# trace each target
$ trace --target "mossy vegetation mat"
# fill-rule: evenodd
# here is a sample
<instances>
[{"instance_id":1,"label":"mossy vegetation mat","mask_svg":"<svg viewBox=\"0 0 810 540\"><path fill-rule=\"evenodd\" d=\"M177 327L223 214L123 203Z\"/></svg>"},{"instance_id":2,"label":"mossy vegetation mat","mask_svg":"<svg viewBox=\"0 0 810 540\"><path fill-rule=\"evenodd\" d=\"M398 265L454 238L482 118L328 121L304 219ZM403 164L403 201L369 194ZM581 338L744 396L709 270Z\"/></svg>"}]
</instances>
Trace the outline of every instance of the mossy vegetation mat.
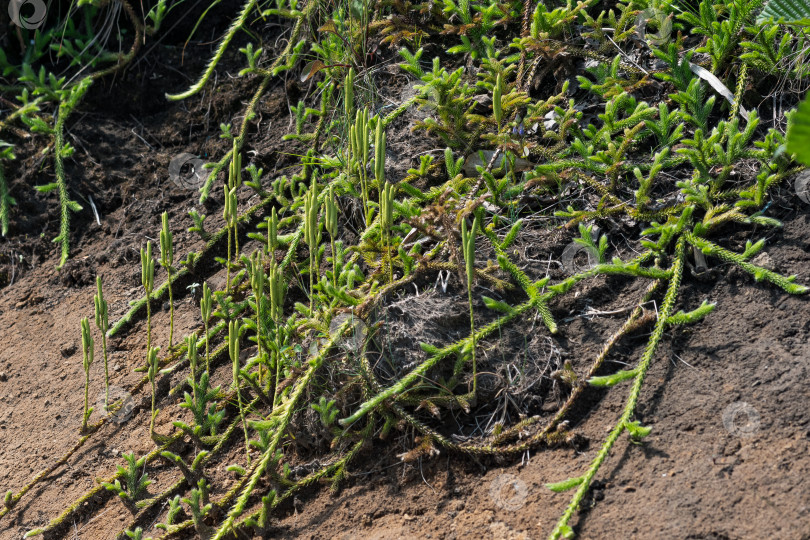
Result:
<instances>
[{"instance_id":1,"label":"mossy vegetation mat","mask_svg":"<svg viewBox=\"0 0 810 540\"><path fill-rule=\"evenodd\" d=\"M307 514L298 496L349 486L371 449L394 448L398 461L419 466L440 454L478 464L507 463L555 449L593 450L578 467L563 461L541 489L569 493L569 502L546 527L551 538L575 537L581 509L597 513L606 462L620 445L635 451L655 429L639 412L649 371L682 332L711 327L719 305L693 293L696 286L728 280L782 297L806 295L808 278L783 272L765 250L780 233L785 207L809 204L800 148L806 103L799 105L810 74L803 6L754 1L608 2L345 2L145 3L121 1L49 6L45 22L9 11L11 32L0 39L0 222L4 238L0 287L31 277L32 290L19 306L60 301L34 291L48 282L93 290L74 327L78 344L60 351L74 362L76 420L72 442L20 485L7 486L0 522L31 506L50 478L106 438L135 429L148 434L148 446L122 450L116 470L83 468L98 481L24 536L62 537L119 504L128 517L111 534L119 538L226 538L270 535L290 509ZM598 345L577 347L583 318L607 316L616 322L598 329ZM141 145L138 159L112 160L114 142ZM595 410L610 427L596 436L578 429ZM105 143L108 121L133 127ZM752 415L742 405L729 413L734 432L738 414ZM49 277L40 267L43 261L60 268ZM45 248L52 235L58 254Z\"/></svg>"}]
</instances>

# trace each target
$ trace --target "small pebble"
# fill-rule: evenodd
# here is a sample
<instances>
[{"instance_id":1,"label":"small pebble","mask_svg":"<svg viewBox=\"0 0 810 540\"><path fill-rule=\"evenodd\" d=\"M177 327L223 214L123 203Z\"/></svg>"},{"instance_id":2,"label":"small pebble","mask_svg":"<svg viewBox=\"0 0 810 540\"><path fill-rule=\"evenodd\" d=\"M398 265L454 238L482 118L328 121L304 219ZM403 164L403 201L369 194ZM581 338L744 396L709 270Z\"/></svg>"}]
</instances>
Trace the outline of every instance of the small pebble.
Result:
<instances>
[{"instance_id":1,"label":"small pebble","mask_svg":"<svg viewBox=\"0 0 810 540\"><path fill-rule=\"evenodd\" d=\"M76 352L77 348L76 343L64 343L61 348L61 353L64 358L67 358L71 356Z\"/></svg>"},{"instance_id":2,"label":"small pebble","mask_svg":"<svg viewBox=\"0 0 810 540\"><path fill-rule=\"evenodd\" d=\"M766 252L762 252L753 259L752 259L751 263L757 266L759 266L772 271L777 271L777 266L771 257Z\"/></svg>"}]
</instances>

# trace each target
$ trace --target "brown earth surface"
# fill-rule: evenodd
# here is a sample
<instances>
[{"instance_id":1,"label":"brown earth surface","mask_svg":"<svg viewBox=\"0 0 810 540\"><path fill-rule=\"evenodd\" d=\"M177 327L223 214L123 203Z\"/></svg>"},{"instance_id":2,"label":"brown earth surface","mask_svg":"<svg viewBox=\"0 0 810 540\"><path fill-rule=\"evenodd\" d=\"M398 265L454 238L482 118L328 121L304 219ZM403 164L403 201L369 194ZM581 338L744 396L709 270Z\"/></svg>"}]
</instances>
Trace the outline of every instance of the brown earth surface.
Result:
<instances>
[{"instance_id":1,"label":"brown earth surface","mask_svg":"<svg viewBox=\"0 0 810 540\"><path fill-rule=\"evenodd\" d=\"M658 354L642 394L638 417L654 431L641 447L622 440L608 459L592 492L590 507L577 520L581 538L808 538L810 531L810 390L806 384L810 354L810 311L804 299L788 296L732 270L709 282L688 281L682 302L694 303L707 299L719 305L706 323L674 334ZM270 536L290 538L543 538L568 502L568 494L554 494L542 485L583 472L595 455L594 444L580 451L568 447L531 452L517 462L484 462L448 453L413 464L401 464L397 456L410 441L396 440L391 445L379 440L354 467L349 484L337 497L317 489L303 495L285 513ZM3 291L0 301L0 411L0 466L4 490L19 488L76 442L81 421L83 377L78 329L80 317L89 315L94 286L62 286L55 253ZM2 521L1 538L19 538L28 530L43 525L116 468L122 452L146 453L154 446L148 435L148 393L140 392L135 416L120 426L107 426L66 463L30 492ZM805 208L789 217L767 253L780 270L801 275L810 263L810 215ZM617 316L580 317L566 328L563 349L574 360L593 357L605 335L618 326ZM64 533L66 538L113 538L131 516L121 503L109 497L87 522L80 518ZM128 388L138 379L132 371L144 355L143 335L134 334L113 341L110 361L113 385ZM591 440L602 440L623 406L624 393L610 391L589 410L574 430ZM127 300L137 297L129 266L107 264L96 269L105 277L112 316L124 312ZM196 308L185 298L177 311L178 334L196 325ZM98 238L72 258L76 267L106 251ZM156 315L155 340L167 341L167 312ZM91 399L102 394L103 364L95 363ZM629 305L621 297L593 308L608 312ZM625 348L628 362L640 352L641 339ZM226 458L215 472L226 479ZM160 465L149 473L159 477Z\"/></svg>"},{"instance_id":2,"label":"brown earth surface","mask_svg":"<svg viewBox=\"0 0 810 540\"><path fill-rule=\"evenodd\" d=\"M29 188L50 181L52 166L41 167L34 151L42 140L31 140L28 154L8 176L17 201L10 236L0 240L0 489L17 492L79 441L84 391L79 319L92 316L95 275L102 275L111 321L117 321L142 294L138 251L148 239L157 240L162 211L169 211L178 257L204 245L196 234L188 233L190 208L209 214L208 229L221 225L222 196L217 188L202 206L195 191L180 189L168 179L167 164L179 152L221 157L228 144L218 138L220 124L240 115L254 88L247 80L227 77L225 70L238 71L238 62L227 62L206 94L178 104L161 100L163 93L185 87L206 62L207 46L186 53L182 73L177 70L181 46L174 44L145 57L117 80L96 86L67 126L78 153L67 163L71 192L95 200L101 224L97 224L88 206L73 218L70 261L59 271L57 249L50 241L59 227L56 199ZM706 299L718 305L702 324L668 331L647 377L635 418L654 429L642 445L634 445L622 436L603 466L574 524L580 538L810 538L810 305L806 297L794 297L710 258L711 273L697 277L687 272L677 308L689 311ZM399 456L416 445L411 430L396 431L388 440L375 440L352 465L346 486L334 496L326 486L310 488L284 506L267 538L471 538L522 539L546 537L570 500L570 493L554 494L543 485L584 473L624 407L626 392L622 386L610 391L590 389L571 419L569 429L580 436L576 443L531 451L517 459L478 458L448 452L404 464ZM643 283L602 276L551 306L562 333L549 338L540 325L506 329L500 339L486 342L482 372L501 379L522 362L540 377L564 358L581 374L638 300ZM133 395L135 410L124 423L108 423L0 519L0 540L21 538L26 531L45 525L123 463L122 453L146 454L155 447L148 434L149 394L147 386ZM452 275L446 291L432 282L419 283L418 293L390 299L377 314L396 369L419 360L418 341L439 343L469 331L464 287ZM784 221L783 230L730 230L723 243L739 249L747 239L768 238L762 263L810 285L810 210L786 185L767 214ZM293 79L278 80L262 101L246 154L272 178L296 163L297 145L279 140L291 130L289 106L308 90ZM78 510L59 538L112 539L132 520L131 512L105 491ZM485 390L486 424L497 410L538 414L554 410L566 389L546 382L505 393ZM143 364L146 345L142 317L110 342L111 384L126 390L142 379L133 369ZM553 230L522 235L515 247L527 272L540 278L571 240L571 233ZM198 302L188 287L198 282L224 283L224 272L200 273L176 284L175 337L200 326ZM410 117L394 125L389 151L402 159L398 170L413 166L405 158L429 143L408 133ZM164 375L157 430L166 433L181 413L179 396L166 395L186 374ZM611 357L608 371L638 361L646 341L648 327L625 339ZM242 449L237 443L210 468L214 500L237 481L227 469ZM177 480L178 472L158 460L148 467L153 495ZM168 306L154 305L154 341L168 343ZM103 364L97 351L89 398L94 404L103 393ZM219 364L213 383L229 385L231 368ZM390 94L398 100L409 90L392 76ZM240 194L240 211L258 202L245 187ZM301 456L322 443L300 435ZM147 536L161 532L144 526ZM163 519L164 507L151 525Z\"/></svg>"}]
</instances>

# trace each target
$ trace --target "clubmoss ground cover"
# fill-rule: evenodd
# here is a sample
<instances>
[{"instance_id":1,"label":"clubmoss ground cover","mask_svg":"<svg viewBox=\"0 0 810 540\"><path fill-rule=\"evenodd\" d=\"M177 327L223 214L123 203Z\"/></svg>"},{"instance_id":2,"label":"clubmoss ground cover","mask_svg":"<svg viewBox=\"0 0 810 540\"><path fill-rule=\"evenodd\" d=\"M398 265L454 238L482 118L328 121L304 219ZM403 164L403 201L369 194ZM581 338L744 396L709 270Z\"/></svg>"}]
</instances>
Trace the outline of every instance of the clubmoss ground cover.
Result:
<instances>
[{"instance_id":1,"label":"clubmoss ground cover","mask_svg":"<svg viewBox=\"0 0 810 540\"><path fill-rule=\"evenodd\" d=\"M440 452L507 457L564 443L572 436L568 415L589 386L625 391L624 407L586 471L566 471L548 489L574 492L550 537L572 537L573 519L605 459L623 435L639 444L651 431L634 418L645 376L668 329L687 324L711 324L712 303L676 308L685 276L713 259L739 267L758 281L798 296L809 291L794 279L750 262L765 246L760 229L781 225L766 213L773 190L799 171L805 104L792 116L780 116L758 101L775 87L801 89L808 79L802 5L786 10L760 1L544 4L531 2L323 3L244 2L194 85L165 99L189 100L205 89L239 33L247 33L239 74L254 91L237 126L223 123L220 136L232 147L215 161L198 197L203 201L222 185L224 227L208 232L203 215L193 212L193 229L207 244L175 265L172 225L164 213L157 260L149 241L141 251L142 297L125 316L110 325L99 279L94 313L102 339L94 341L87 318L82 327L86 397L95 343L102 342L106 370L106 337L143 330L147 343L142 380L130 392L151 388L150 434L156 448L143 456L125 455L127 464L30 536L62 532L85 500L116 495L133 515L120 537L140 538L159 508L162 536L228 537L242 529L266 530L280 504L298 491L326 481L336 491L351 473L352 459L394 430L413 429L420 437L401 457L410 461ZM438 427L446 414L488 410L479 399L479 345L513 326L554 335L562 329L556 302L601 275L645 282L630 314L596 357L576 368L559 366L568 391L556 413L496 424L487 434L462 441ZM64 137L65 121L95 81L127 66L176 5L157 2L143 18L124 0L118 14L135 32L129 53L112 53L92 23L110 4L84 2L49 28L20 32L34 43L0 56L5 82L0 90L16 99L14 111L0 122L0 134L10 140L28 131L50 135L55 181L36 189L59 193L61 266L69 257L70 215L82 208L69 196L62 162L73 150ZM421 343L424 360L386 379L371 358L386 356L379 306L441 272L457 273L469 310L469 333L450 344ZM294 128L284 139L305 145L294 171L272 177L246 159L257 107L273 80L296 76L312 90L291 108ZM512 247L523 233L548 233L555 227L573 228L592 263L562 279L533 278ZM213 289L205 282L198 330L174 342L175 282L190 272L213 274L225 268L225 286ZM427 137L439 151L417 155L406 175L394 176L387 155L391 125L406 117L414 137ZM175 420L168 434L154 429L162 401L158 380L180 370L189 375L167 395L183 394L190 421ZM294 426L303 426L330 441L307 475L291 474ZM601 368L617 342L645 323L652 327L642 354L632 366L609 374ZM108 417L88 425L91 409L85 396L84 424L75 446L24 487L7 493L1 517L99 430ZM237 446L244 459L230 467L238 479L214 500L207 470ZM400 103L383 104L384 62L408 77L413 95ZM169 343L153 345L151 304L168 300L172 314ZM287 44L271 52L253 25L257 17L288 25ZM177 469L177 481L160 493L150 493L147 467L160 458ZM615 250L601 230L621 220L637 235ZM6 235L13 205L0 164L0 222ZM49 51L75 67L75 76L59 78L47 69ZM723 247L727 230L749 231L752 237L741 251ZM372 329L355 349L342 346L358 329L357 320ZM259 202L240 211L237 191L251 189ZM213 375L229 370L230 384L210 387ZM1 142L3 164L14 160L14 144ZM555 202L539 210L526 202L539 196ZM213 255L220 268L200 269L197 262ZM155 283L155 261L166 271L167 280ZM255 346L255 354L243 360L241 351ZM654 317L643 307L655 300ZM185 442L194 451L177 454Z\"/></svg>"}]
</instances>

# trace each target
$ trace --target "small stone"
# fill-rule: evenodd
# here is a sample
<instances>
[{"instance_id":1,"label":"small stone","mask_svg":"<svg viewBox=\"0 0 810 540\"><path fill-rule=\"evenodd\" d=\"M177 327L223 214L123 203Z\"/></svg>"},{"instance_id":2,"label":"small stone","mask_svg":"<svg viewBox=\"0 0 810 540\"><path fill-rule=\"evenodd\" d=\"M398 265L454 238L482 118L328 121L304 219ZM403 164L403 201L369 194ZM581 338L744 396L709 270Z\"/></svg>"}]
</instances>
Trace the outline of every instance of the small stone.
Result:
<instances>
[{"instance_id":1,"label":"small stone","mask_svg":"<svg viewBox=\"0 0 810 540\"><path fill-rule=\"evenodd\" d=\"M757 266L759 266L771 271L776 271L777 267L776 263L773 260L766 252L762 252L753 259L752 259L751 263Z\"/></svg>"},{"instance_id":2,"label":"small stone","mask_svg":"<svg viewBox=\"0 0 810 540\"><path fill-rule=\"evenodd\" d=\"M64 343L61 348L61 353L64 358L68 358L73 355L77 351L77 347L75 343Z\"/></svg>"},{"instance_id":3,"label":"small stone","mask_svg":"<svg viewBox=\"0 0 810 540\"><path fill-rule=\"evenodd\" d=\"M4 372L0 372L0 382L4 382L7 381L8 378L6 373Z\"/></svg>"}]
</instances>

